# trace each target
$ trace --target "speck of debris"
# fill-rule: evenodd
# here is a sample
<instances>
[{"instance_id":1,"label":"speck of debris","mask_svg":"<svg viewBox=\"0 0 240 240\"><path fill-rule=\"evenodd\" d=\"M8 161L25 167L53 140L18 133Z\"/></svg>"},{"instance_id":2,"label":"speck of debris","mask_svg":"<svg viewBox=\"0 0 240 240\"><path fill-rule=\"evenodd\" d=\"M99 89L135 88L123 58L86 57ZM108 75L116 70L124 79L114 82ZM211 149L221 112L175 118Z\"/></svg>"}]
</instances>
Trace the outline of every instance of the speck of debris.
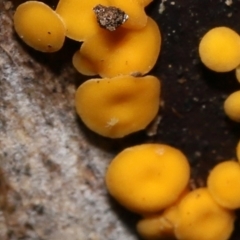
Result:
<instances>
[{"instance_id":1,"label":"speck of debris","mask_svg":"<svg viewBox=\"0 0 240 240\"><path fill-rule=\"evenodd\" d=\"M176 81L181 84L182 84L186 82L187 80L185 78L181 78Z\"/></svg>"},{"instance_id":2,"label":"speck of debris","mask_svg":"<svg viewBox=\"0 0 240 240\"><path fill-rule=\"evenodd\" d=\"M199 100L199 98L195 97L194 96L193 101L198 102Z\"/></svg>"},{"instance_id":3,"label":"speck of debris","mask_svg":"<svg viewBox=\"0 0 240 240\"><path fill-rule=\"evenodd\" d=\"M226 0L225 3L227 6L231 6L233 4L232 0Z\"/></svg>"},{"instance_id":4,"label":"speck of debris","mask_svg":"<svg viewBox=\"0 0 240 240\"><path fill-rule=\"evenodd\" d=\"M197 157L201 157L202 153L201 155L201 152L197 151L193 154Z\"/></svg>"},{"instance_id":5,"label":"speck of debris","mask_svg":"<svg viewBox=\"0 0 240 240\"><path fill-rule=\"evenodd\" d=\"M6 1L5 3L4 1L4 6L5 10L8 10L12 8L13 6L11 1Z\"/></svg>"},{"instance_id":6,"label":"speck of debris","mask_svg":"<svg viewBox=\"0 0 240 240\"><path fill-rule=\"evenodd\" d=\"M165 9L165 5L163 4L168 0L162 0L159 6L159 11L158 9L159 14L162 14L163 13Z\"/></svg>"},{"instance_id":7,"label":"speck of debris","mask_svg":"<svg viewBox=\"0 0 240 240\"><path fill-rule=\"evenodd\" d=\"M125 12L118 8L110 6L111 7L106 7L102 5L99 4L93 8L94 13L96 14L97 20L100 26L101 27L106 29L110 31L114 31L119 27L126 22L129 17L128 16Z\"/></svg>"},{"instance_id":8,"label":"speck of debris","mask_svg":"<svg viewBox=\"0 0 240 240\"><path fill-rule=\"evenodd\" d=\"M146 128L146 132L147 136L151 137L156 135L157 133L158 127L161 121L162 117L158 115L157 115L150 125Z\"/></svg>"},{"instance_id":9,"label":"speck of debris","mask_svg":"<svg viewBox=\"0 0 240 240\"><path fill-rule=\"evenodd\" d=\"M140 77L144 75L140 72L135 71L137 72L133 72L132 71L131 76L136 77Z\"/></svg>"}]
</instances>

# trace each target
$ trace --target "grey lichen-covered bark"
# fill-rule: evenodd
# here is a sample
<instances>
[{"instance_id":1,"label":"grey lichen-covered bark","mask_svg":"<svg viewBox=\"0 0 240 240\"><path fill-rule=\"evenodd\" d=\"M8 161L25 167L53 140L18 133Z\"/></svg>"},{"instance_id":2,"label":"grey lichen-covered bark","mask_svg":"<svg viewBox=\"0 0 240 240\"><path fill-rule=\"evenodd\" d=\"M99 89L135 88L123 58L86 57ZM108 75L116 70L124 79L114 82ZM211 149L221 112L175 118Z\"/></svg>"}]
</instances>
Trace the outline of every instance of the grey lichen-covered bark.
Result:
<instances>
[{"instance_id":1,"label":"grey lichen-covered bark","mask_svg":"<svg viewBox=\"0 0 240 240\"><path fill-rule=\"evenodd\" d=\"M14 32L12 19L13 9L10 2L0 1L0 155L1 180L0 185L0 239L45 240L107 240L125 239L130 240L138 238L126 228L116 212L112 208L104 184L104 176L105 170L112 156L109 152L91 143L83 131L75 112L74 105L74 98L76 79L80 77L69 64L62 64L57 56L40 54L40 56L25 46L17 37Z\"/></svg>"}]
</instances>

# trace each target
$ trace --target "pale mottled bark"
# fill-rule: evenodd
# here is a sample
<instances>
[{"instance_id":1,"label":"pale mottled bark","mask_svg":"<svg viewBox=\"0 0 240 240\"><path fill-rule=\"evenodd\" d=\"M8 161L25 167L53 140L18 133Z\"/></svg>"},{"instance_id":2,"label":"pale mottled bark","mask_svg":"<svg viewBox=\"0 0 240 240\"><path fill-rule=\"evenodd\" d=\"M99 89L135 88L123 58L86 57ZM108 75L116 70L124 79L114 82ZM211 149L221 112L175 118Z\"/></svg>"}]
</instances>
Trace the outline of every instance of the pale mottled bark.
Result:
<instances>
[{"instance_id":1,"label":"pale mottled bark","mask_svg":"<svg viewBox=\"0 0 240 240\"><path fill-rule=\"evenodd\" d=\"M36 53L28 48L18 39L13 30L12 21L13 7L0 0L0 167L2 171L2 178L0 186L1 201L0 224L0 240L8 239L55 240L91 240L104 239L113 240L122 239L131 240L136 238L124 225L123 221L119 220L117 214L111 208L104 184L103 178L106 167L112 156L108 151L104 151L86 137L88 131L82 132L83 127L76 116L74 105L74 95L76 84L81 78L67 61L71 59L64 49L63 53L48 55Z\"/></svg>"}]
</instances>

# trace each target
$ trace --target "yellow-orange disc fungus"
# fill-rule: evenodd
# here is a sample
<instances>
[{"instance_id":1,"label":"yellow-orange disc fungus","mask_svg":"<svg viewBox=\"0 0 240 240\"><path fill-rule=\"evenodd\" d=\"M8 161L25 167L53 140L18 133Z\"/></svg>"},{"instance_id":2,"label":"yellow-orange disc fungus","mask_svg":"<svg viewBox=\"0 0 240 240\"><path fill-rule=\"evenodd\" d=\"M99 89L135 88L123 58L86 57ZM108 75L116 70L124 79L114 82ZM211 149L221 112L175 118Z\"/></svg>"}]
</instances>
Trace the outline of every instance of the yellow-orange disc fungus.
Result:
<instances>
[{"instance_id":1,"label":"yellow-orange disc fungus","mask_svg":"<svg viewBox=\"0 0 240 240\"><path fill-rule=\"evenodd\" d=\"M123 28L136 29L140 29L147 25L148 18L144 10L144 3L146 4L146 0L143 2L143 0L133 0L129 1L123 0L109 0L111 6L117 7L118 8L125 12L128 16L128 20L122 25Z\"/></svg>"},{"instance_id":2,"label":"yellow-orange disc fungus","mask_svg":"<svg viewBox=\"0 0 240 240\"><path fill-rule=\"evenodd\" d=\"M240 83L240 64L235 70L235 75L238 82Z\"/></svg>"},{"instance_id":3,"label":"yellow-orange disc fungus","mask_svg":"<svg viewBox=\"0 0 240 240\"><path fill-rule=\"evenodd\" d=\"M142 144L142 145L131 147L124 150L117 155L110 164L107 170L105 179L107 187L111 195L122 205L131 211L145 215L151 213L155 213L160 211L174 203L185 189L189 181L190 169L187 159L183 153L177 149L167 145L161 144Z\"/></svg>"},{"instance_id":4,"label":"yellow-orange disc fungus","mask_svg":"<svg viewBox=\"0 0 240 240\"><path fill-rule=\"evenodd\" d=\"M225 72L230 71L236 68L240 63L240 36L236 32L229 28L225 27L217 27L208 31L203 37L200 43L199 48L199 52L201 60L208 68L214 71L219 72Z\"/></svg>"},{"instance_id":5,"label":"yellow-orange disc fungus","mask_svg":"<svg viewBox=\"0 0 240 240\"><path fill-rule=\"evenodd\" d=\"M63 45L65 39L65 35L66 29L64 24L62 20L56 12L52 10L49 6L41 2L35 1L28 1L18 6L14 15L14 26L17 33L24 42L33 48L39 51L46 52L54 52L59 50Z\"/></svg>"},{"instance_id":6,"label":"yellow-orange disc fungus","mask_svg":"<svg viewBox=\"0 0 240 240\"><path fill-rule=\"evenodd\" d=\"M226 115L232 120L238 122L240 122L240 91L235 91L237 92L234 92L228 96L224 103L224 110Z\"/></svg>"},{"instance_id":7,"label":"yellow-orange disc fungus","mask_svg":"<svg viewBox=\"0 0 240 240\"><path fill-rule=\"evenodd\" d=\"M92 76L97 75L97 74L96 70L95 70L93 65L79 52L81 51L76 51L74 55L72 60L73 64L73 65L77 71L84 75L88 76Z\"/></svg>"},{"instance_id":8,"label":"yellow-orange disc fungus","mask_svg":"<svg viewBox=\"0 0 240 240\"><path fill-rule=\"evenodd\" d=\"M220 205L226 208L231 209L235 209L240 208L240 165L238 162L234 161L226 161L216 165L209 174L207 184L209 191L216 202Z\"/></svg>"},{"instance_id":9,"label":"yellow-orange disc fungus","mask_svg":"<svg viewBox=\"0 0 240 240\"><path fill-rule=\"evenodd\" d=\"M228 209L221 207L211 196L207 188L201 188L194 190L188 194L183 198L178 206L178 221L175 226L175 232L177 239L182 240L225 240L229 239L234 227L234 223L235 217L234 212Z\"/></svg>"},{"instance_id":10,"label":"yellow-orange disc fungus","mask_svg":"<svg viewBox=\"0 0 240 240\"><path fill-rule=\"evenodd\" d=\"M141 219L137 224L137 231L142 238L148 240L156 240L165 239L163 240L170 239L175 239L174 236L174 227L172 223L166 218L161 214L159 215L155 215Z\"/></svg>"},{"instance_id":11,"label":"yellow-orange disc fungus","mask_svg":"<svg viewBox=\"0 0 240 240\"><path fill-rule=\"evenodd\" d=\"M66 36L74 40L79 41L84 41L90 36L96 33L100 28L99 23L98 25L97 19L93 10L96 5L101 4L108 7L108 0L60 0L57 6L56 11L63 19L66 25Z\"/></svg>"},{"instance_id":12,"label":"yellow-orange disc fungus","mask_svg":"<svg viewBox=\"0 0 240 240\"><path fill-rule=\"evenodd\" d=\"M240 141L239 141L236 148L236 153L239 164L240 162Z\"/></svg>"},{"instance_id":13,"label":"yellow-orange disc fungus","mask_svg":"<svg viewBox=\"0 0 240 240\"><path fill-rule=\"evenodd\" d=\"M85 41L82 45L80 51L83 56L90 61L101 77L114 77L118 75L128 75L137 73L144 74L148 73L153 67L157 60L160 51L161 39L159 28L155 22L150 17L146 26L139 30L131 30L120 27L116 31L112 32L103 29Z\"/></svg>"},{"instance_id":14,"label":"yellow-orange disc fungus","mask_svg":"<svg viewBox=\"0 0 240 240\"><path fill-rule=\"evenodd\" d=\"M75 101L77 113L78 113L84 123L93 131L106 137L115 138L120 138L131 133L144 129L154 118L158 112L160 100L160 80L153 76L147 76L138 78L130 76L123 76L110 79L92 79L85 82L77 89Z\"/></svg>"}]
</instances>

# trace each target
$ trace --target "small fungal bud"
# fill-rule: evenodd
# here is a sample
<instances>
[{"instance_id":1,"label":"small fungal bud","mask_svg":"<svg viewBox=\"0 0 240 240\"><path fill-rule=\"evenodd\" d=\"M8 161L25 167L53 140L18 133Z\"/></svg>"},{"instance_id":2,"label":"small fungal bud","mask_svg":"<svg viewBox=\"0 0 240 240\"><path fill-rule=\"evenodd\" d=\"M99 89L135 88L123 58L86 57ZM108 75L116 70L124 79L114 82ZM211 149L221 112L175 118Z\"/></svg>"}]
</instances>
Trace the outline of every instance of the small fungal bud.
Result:
<instances>
[{"instance_id":1,"label":"small fungal bud","mask_svg":"<svg viewBox=\"0 0 240 240\"><path fill-rule=\"evenodd\" d=\"M182 193L178 199L174 204L169 207L165 208L164 212L159 212L154 214L142 216L144 217L137 223L136 228L137 231L142 238L146 240L176 240L175 233L175 227L177 224L179 220L178 211L178 206L183 198L190 192L189 188L187 187Z\"/></svg>"},{"instance_id":2,"label":"small fungal bud","mask_svg":"<svg viewBox=\"0 0 240 240\"><path fill-rule=\"evenodd\" d=\"M240 163L240 141L239 141L236 148L236 154L238 162Z\"/></svg>"},{"instance_id":3,"label":"small fungal bud","mask_svg":"<svg viewBox=\"0 0 240 240\"><path fill-rule=\"evenodd\" d=\"M235 75L238 82L240 83L240 64L235 70Z\"/></svg>"},{"instance_id":4,"label":"small fungal bud","mask_svg":"<svg viewBox=\"0 0 240 240\"><path fill-rule=\"evenodd\" d=\"M110 6L111 7L106 7L102 5L99 4L93 8L94 13L96 14L97 20L100 26L101 27L106 29L110 31L114 31L120 26L124 23L125 23L128 18L128 16L125 12L118 8Z\"/></svg>"},{"instance_id":5,"label":"small fungal bud","mask_svg":"<svg viewBox=\"0 0 240 240\"><path fill-rule=\"evenodd\" d=\"M146 240L169 239L173 239L174 235L173 230L173 226L171 222L163 216L161 215L155 215L153 216L141 219L137 224L137 231L142 238Z\"/></svg>"},{"instance_id":6,"label":"small fungal bud","mask_svg":"<svg viewBox=\"0 0 240 240\"><path fill-rule=\"evenodd\" d=\"M236 91L232 93L226 98L226 99L224 103L224 111L227 116L232 120L236 122L240 122L240 91Z\"/></svg>"},{"instance_id":7,"label":"small fungal bud","mask_svg":"<svg viewBox=\"0 0 240 240\"><path fill-rule=\"evenodd\" d=\"M205 34L200 42L199 47L199 53L201 60L205 66L214 71L219 72L227 72L235 69L240 63L240 38L238 33L231 29L226 27L217 27L212 29L211 29Z\"/></svg>"},{"instance_id":8,"label":"small fungal bud","mask_svg":"<svg viewBox=\"0 0 240 240\"><path fill-rule=\"evenodd\" d=\"M76 51L74 55L73 56L72 61L73 65L77 71L84 75L88 76L92 76L97 75L97 74L96 70L95 70L93 65L79 52L81 51Z\"/></svg>"}]
</instances>

